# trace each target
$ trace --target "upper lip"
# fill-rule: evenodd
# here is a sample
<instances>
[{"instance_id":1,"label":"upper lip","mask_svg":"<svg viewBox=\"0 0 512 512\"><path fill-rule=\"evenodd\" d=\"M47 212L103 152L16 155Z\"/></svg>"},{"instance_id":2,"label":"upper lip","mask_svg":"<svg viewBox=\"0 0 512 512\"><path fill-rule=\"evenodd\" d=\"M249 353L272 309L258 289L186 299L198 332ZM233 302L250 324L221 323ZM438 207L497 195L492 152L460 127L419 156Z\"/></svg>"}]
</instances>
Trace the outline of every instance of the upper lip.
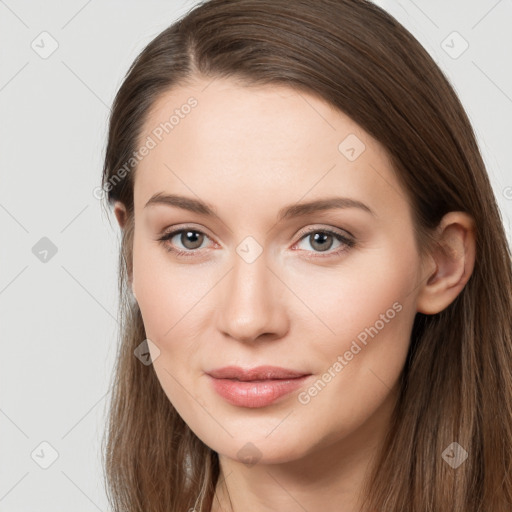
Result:
<instances>
[{"instance_id":1,"label":"upper lip","mask_svg":"<svg viewBox=\"0 0 512 512\"><path fill-rule=\"evenodd\" d=\"M310 374L310 373L273 366L260 366L246 369L235 366L229 366L212 370L207 372L207 374L216 379L234 379L242 381L265 380L290 379L302 377Z\"/></svg>"}]
</instances>

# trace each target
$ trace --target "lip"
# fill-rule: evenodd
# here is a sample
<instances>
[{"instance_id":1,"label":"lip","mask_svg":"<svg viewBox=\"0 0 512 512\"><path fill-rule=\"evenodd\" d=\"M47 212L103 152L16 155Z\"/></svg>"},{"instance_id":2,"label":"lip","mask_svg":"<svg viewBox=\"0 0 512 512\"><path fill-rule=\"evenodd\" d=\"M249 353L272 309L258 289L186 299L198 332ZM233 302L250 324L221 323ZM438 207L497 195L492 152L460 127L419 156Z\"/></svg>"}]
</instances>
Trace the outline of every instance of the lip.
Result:
<instances>
[{"instance_id":1,"label":"lip","mask_svg":"<svg viewBox=\"0 0 512 512\"><path fill-rule=\"evenodd\" d=\"M264 407L291 393L303 385L305 381L312 374L274 366L263 366L247 369L234 366L229 366L206 372L214 390L227 401L233 405L242 407L253 408Z\"/></svg>"}]
</instances>

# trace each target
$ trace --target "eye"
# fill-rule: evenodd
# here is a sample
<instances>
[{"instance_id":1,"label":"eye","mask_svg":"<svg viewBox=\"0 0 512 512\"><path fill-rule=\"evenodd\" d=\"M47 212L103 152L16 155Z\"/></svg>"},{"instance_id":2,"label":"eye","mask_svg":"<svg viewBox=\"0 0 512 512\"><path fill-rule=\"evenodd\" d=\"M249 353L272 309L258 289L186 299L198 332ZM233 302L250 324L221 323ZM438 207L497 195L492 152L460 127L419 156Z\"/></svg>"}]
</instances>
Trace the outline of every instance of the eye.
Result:
<instances>
[{"instance_id":1,"label":"eye","mask_svg":"<svg viewBox=\"0 0 512 512\"><path fill-rule=\"evenodd\" d=\"M335 231L328 229L319 229L317 228L302 234L301 240L297 243L299 244L303 241L307 242L309 246L313 248L313 252L327 253L327 256L333 256L345 251L355 246L355 241ZM340 244L332 251L329 250L337 243Z\"/></svg>"},{"instance_id":2,"label":"eye","mask_svg":"<svg viewBox=\"0 0 512 512\"><path fill-rule=\"evenodd\" d=\"M201 248L204 241L209 237L204 233L196 229L190 227L171 231L166 233L157 240L163 243L166 249L170 252L174 252L181 256L191 256L197 250Z\"/></svg>"}]
</instances>

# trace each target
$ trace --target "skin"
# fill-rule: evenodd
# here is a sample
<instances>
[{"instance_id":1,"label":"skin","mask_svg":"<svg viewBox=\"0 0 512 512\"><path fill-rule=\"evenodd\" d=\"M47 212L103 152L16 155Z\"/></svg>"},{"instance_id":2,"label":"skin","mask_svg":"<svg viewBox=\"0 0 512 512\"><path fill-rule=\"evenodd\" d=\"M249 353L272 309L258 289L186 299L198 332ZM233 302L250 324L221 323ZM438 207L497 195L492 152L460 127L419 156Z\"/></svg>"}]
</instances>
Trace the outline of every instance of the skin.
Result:
<instances>
[{"instance_id":1,"label":"skin","mask_svg":"<svg viewBox=\"0 0 512 512\"><path fill-rule=\"evenodd\" d=\"M475 253L474 225L470 217L460 212L450 212L438 226L439 248L423 256L418 251L410 206L405 191L400 187L384 149L353 121L317 97L284 87L245 87L229 79L197 80L168 92L156 102L146 122L141 141L193 95L199 103L138 165L134 185L135 225L132 282L148 337L160 351L152 350L154 369L166 395L196 435L220 455L221 474L212 510L355 512L364 478L387 431L416 313L435 314L446 308L462 290L473 270ZM358 335L398 303L402 309L356 354L317 395L304 405L295 392L266 407L250 409L229 404L213 390L204 371L229 365L248 367L270 364L312 373L312 380L299 391L308 390L349 348ZM330 196L348 197L365 203L375 214L357 208L331 209L277 221L278 211L285 206ZM169 205L144 205L157 192L178 194L210 203L219 217L210 217ZM172 227L198 230L206 235L194 246L176 234L171 243L156 240ZM312 236L329 228L355 241L355 245L335 254L344 244L333 237L319 249ZM364 143L366 149L352 162L337 147L351 133ZM264 251L250 264L235 249L250 235ZM249 442L257 464L245 464L237 454ZM114 208L120 227L126 223L126 211L120 202ZM191 257L180 257L166 250L167 245L195 254ZM301 234L305 227L314 233Z\"/></svg>"}]
</instances>

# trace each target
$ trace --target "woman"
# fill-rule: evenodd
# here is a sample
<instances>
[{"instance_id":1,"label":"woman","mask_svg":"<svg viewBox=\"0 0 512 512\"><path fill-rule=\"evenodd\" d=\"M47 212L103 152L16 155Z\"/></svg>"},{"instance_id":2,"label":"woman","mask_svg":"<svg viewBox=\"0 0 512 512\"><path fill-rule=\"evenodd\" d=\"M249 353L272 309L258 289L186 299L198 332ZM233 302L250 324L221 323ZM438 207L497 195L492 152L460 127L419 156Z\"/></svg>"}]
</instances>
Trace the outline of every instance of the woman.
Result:
<instances>
[{"instance_id":1,"label":"woman","mask_svg":"<svg viewBox=\"0 0 512 512\"><path fill-rule=\"evenodd\" d=\"M108 490L114 511L253 511L274 510L343 511L510 511L512 507L512 280L511 257L496 201L467 115L444 75L412 35L380 8L364 0L211 0L200 5L155 38L134 61L115 99L111 116L102 184L123 233L120 264L121 336L105 449Z\"/></svg>"}]
</instances>

